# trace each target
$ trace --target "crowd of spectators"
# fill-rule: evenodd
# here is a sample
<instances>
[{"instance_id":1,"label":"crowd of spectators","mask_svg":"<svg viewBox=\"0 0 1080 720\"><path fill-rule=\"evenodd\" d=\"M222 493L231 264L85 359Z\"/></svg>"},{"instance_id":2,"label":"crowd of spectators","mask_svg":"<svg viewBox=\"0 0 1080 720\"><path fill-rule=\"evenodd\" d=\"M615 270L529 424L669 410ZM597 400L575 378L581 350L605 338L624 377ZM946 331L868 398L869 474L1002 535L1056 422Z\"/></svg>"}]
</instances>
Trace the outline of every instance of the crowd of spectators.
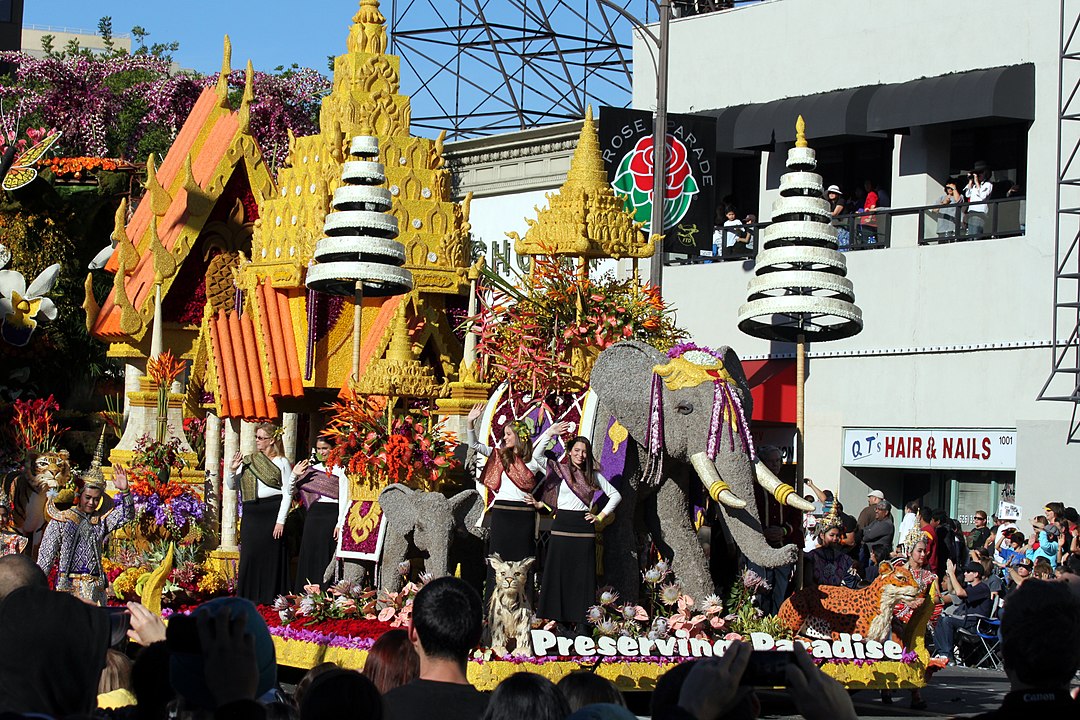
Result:
<instances>
[{"instance_id":1,"label":"crowd of spectators","mask_svg":"<svg viewBox=\"0 0 1080 720\"><path fill-rule=\"evenodd\" d=\"M481 597L463 581L447 577L428 582L415 597L410 628L384 633L370 650L362 673L326 663L313 667L290 695L279 685L275 649L265 622L252 602L237 598L221 598L202 604L189 615L173 615L167 628L159 616L132 602L124 612L91 606L68 594L49 590L44 573L23 555L0 557L0 644L7 650L0 658L0 712L4 717L197 718L353 718L518 720L522 717L562 720L633 718L613 684L590 671L575 672L555 684L537 673L519 672L508 677L487 695L469 683L468 660L482 639ZM1001 655L1013 689L994 718L1023 707L1072 714L1077 708L1068 686L1080 663L1080 588L1077 516L1074 510L1054 501L1031 521L1031 536L1024 537L1015 522L977 512L973 529L965 532L944 513L908 504L900 524L915 539L906 545L912 567L943 583L940 601L946 608L933 634L939 652L950 645L968 613L990 615L988 603L1002 605ZM684 662L661 677L652 699L652 718L672 720L704 720L757 717L761 707L753 687L741 682L753 650L738 642L723 657ZM865 570L892 553L892 507L874 490L857 518L847 515L833 494L809 483L819 507L808 516L807 527L829 526L825 545L846 558L844 565L863 583ZM798 647L783 675L789 697L803 718L856 718L849 694ZM1033 578L1033 568L1043 562L1049 569L1047 581ZM1052 633L1059 652L1047 653L1043 644Z\"/></svg>"}]
</instances>

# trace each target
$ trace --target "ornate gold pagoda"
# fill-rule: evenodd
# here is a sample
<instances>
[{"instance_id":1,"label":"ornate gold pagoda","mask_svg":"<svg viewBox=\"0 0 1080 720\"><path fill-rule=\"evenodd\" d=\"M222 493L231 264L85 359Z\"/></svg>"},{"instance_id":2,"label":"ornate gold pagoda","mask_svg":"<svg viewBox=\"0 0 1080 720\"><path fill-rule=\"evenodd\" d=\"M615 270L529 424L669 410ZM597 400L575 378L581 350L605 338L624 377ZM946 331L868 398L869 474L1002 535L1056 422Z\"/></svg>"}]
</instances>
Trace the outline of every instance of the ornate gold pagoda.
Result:
<instances>
[{"instance_id":1,"label":"ornate gold pagoda","mask_svg":"<svg viewBox=\"0 0 1080 720\"><path fill-rule=\"evenodd\" d=\"M589 106L566 180L558 192L547 194L548 208L537 208L537 219L526 219L529 228L523 238L513 231L506 234L514 241L517 254L565 256L584 258L651 258L658 235L647 239L641 229L645 223L635 221L609 183L603 163L597 131Z\"/></svg>"}]
</instances>

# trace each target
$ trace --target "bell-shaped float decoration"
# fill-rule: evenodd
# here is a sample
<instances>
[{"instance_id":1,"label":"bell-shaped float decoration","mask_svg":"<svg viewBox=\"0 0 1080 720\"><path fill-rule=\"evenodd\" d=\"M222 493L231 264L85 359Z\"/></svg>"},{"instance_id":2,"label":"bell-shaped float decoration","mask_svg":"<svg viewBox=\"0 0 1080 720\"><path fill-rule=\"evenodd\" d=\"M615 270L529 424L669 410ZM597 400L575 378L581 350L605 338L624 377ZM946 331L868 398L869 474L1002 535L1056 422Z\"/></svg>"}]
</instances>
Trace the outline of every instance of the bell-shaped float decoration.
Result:
<instances>
[{"instance_id":1,"label":"bell-shaped float decoration","mask_svg":"<svg viewBox=\"0 0 1080 720\"><path fill-rule=\"evenodd\" d=\"M379 186L386 182L384 165L371 159L378 157L378 138L371 136L355 136L351 141L350 154L354 159L343 163L342 178L345 184L335 190L332 203L333 209L326 217L324 225L325 237L317 242L314 253L315 264L307 270L306 286L316 291L339 295L381 297L399 295L410 291L414 285L411 273L405 267L405 247L395 239L398 235L397 219L387 212L391 206L391 195L387 189Z\"/></svg>"},{"instance_id":2,"label":"bell-shaped float decoration","mask_svg":"<svg viewBox=\"0 0 1080 720\"><path fill-rule=\"evenodd\" d=\"M787 342L809 342L835 340L856 335L863 327L862 312L856 304L852 282L848 280L845 256L838 251L837 228L830 224L831 208L824 198L822 177L816 173L816 154L807 144L804 132L805 124L801 115L796 122L797 138L795 147L789 150L786 165L791 170L780 178L780 195L772 206L772 223L763 230L755 267L755 276L748 284L747 302L738 309L739 330L756 337Z\"/></svg>"}]
</instances>

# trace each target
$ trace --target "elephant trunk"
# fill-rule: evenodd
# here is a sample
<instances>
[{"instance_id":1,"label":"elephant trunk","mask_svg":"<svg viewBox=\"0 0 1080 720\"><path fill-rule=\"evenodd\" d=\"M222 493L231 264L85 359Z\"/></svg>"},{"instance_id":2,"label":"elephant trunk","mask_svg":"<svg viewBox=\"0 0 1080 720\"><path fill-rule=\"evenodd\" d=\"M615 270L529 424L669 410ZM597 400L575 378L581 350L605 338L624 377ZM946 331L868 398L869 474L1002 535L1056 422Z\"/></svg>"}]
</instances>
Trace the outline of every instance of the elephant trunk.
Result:
<instances>
[{"instance_id":1,"label":"elephant trunk","mask_svg":"<svg viewBox=\"0 0 1080 720\"><path fill-rule=\"evenodd\" d=\"M759 459L755 465L755 474L757 482L779 502L788 505L804 512L813 512L814 506L796 493L793 487L779 480Z\"/></svg>"},{"instance_id":2,"label":"elephant trunk","mask_svg":"<svg viewBox=\"0 0 1080 720\"><path fill-rule=\"evenodd\" d=\"M708 490L709 495L717 502L734 509L741 509L746 507L746 501L736 496L731 490L729 485L723 480L713 462L708 456L706 452L698 452L690 457L691 464L702 482Z\"/></svg>"}]
</instances>

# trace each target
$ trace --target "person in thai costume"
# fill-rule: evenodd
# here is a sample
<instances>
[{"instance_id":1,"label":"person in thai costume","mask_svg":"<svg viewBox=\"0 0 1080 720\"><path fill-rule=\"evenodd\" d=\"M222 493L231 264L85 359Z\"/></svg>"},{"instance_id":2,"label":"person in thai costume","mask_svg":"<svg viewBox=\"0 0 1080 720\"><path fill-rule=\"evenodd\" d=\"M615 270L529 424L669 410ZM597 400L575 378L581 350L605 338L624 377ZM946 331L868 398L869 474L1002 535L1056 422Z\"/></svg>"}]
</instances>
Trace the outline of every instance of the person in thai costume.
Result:
<instances>
[{"instance_id":1,"label":"person in thai costume","mask_svg":"<svg viewBox=\"0 0 1080 720\"><path fill-rule=\"evenodd\" d=\"M20 533L13 527L11 509L7 493L0 487L0 557L13 554L24 554L30 539Z\"/></svg>"},{"instance_id":2,"label":"person in thai costume","mask_svg":"<svg viewBox=\"0 0 1080 720\"><path fill-rule=\"evenodd\" d=\"M242 504L240 532L240 555L237 583L237 595L259 604L269 604L289 589L288 576L287 549L283 540L285 520L291 504L294 480L293 468L284 453L281 428L272 423L257 424L255 434L256 452L248 456L236 453L225 476L229 490L240 489Z\"/></svg>"},{"instance_id":3,"label":"person in thai costume","mask_svg":"<svg viewBox=\"0 0 1080 720\"><path fill-rule=\"evenodd\" d=\"M46 526L36 562L48 576L57 564L56 590L71 593L83 600L100 605L105 604L107 579L102 566L102 558L109 535L135 518L134 498L128 491L129 486L126 469L121 466L113 466L113 484L118 492L116 500L105 494L105 481L99 470L93 475L89 474L77 480L78 490L73 496L64 491L48 501L47 512L51 519Z\"/></svg>"},{"instance_id":4,"label":"person in thai costume","mask_svg":"<svg viewBox=\"0 0 1080 720\"><path fill-rule=\"evenodd\" d=\"M807 554L805 559L808 566L807 574L815 585L830 585L852 587L857 587L859 580L853 560L842 543L844 530L842 518L838 515L835 508L818 523L818 547Z\"/></svg>"},{"instance_id":5,"label":"person in thai costume","mask_svg":"<svg viewBox=\"0 0 1080 720\"><path fill-rule=\"evenodd\" d=\"M319 437L316 442L312 458L303 460L295 466L295 484L306 511L297 567L296 592L301 593L306 584L322 584L326 570L333 559L337 540L344 523L348 505L349 490L348 479L342 467L326 465L327 458L334 445L333 438Z\"/></svg>"},{"instance_id":6,"label":"person in thai costume","mask_svg":"<svg viewBox=\"0 0 1080 720\"><path fill-rule=\"evenodd\" d=\"M928 560L930 536L918 527L912 527L906 536L901 539L904 555L897 558L895 562L905 564L917 582L922 593L921 597L914 601L900 601L894 605L894 631L899 635L903 634L905 625L910 622L915 612L925 602L931 602L935 606L927 625L932 628L942 611L938 578L935 572L930 569ZM911 689L911 709L923 709L927 707L919 689ZM882 690L883 702L891 702L891 692ZM927 628L922 628L919 632L925 632Z\"/></svg>"},{"instance_id":7,"label":"person in thai costume","mask_svg":"<svg viewBox=\"0 0 1080 720\"><path fill-rule=\"evenodd\" d=\"M539 616L579 630L587 629L586 611L596 602L596 531L614 511L621 501L621 494L595 469L591 443L587 438L578 435L569 444L569 449L563 460L548 465L548 474L540 490L541 500L534 499L534 507L548 509L554 513L537 612ZM608 498L599 513L594 510L597 496L602 493Z\"/></svg>"},{"instance_id":8,"label":"person in thai costume","mask_svg":"<svg viewBox=\"0 0 1080 720\"><path fill-rule=\"evenodd\" d=\"M471 450L488 458L477 482L477 489L484 501L485 509L485 520L489 522L488 555L497 554L505 561L518 561L536 555L536 511L532 495L537 485L537 475L546 471L547 461L544 451L552 438L569 432L569 423L554 423L542 432L534 441L529 424L522 420L514 420L504 427L502 443L495 449L480 442L473 426L485 407L480 403L471 410L467 419L467 439ZM493 570L489 566L485 600L490 596L494 580Z\"/></svg>"}]
</instances>

